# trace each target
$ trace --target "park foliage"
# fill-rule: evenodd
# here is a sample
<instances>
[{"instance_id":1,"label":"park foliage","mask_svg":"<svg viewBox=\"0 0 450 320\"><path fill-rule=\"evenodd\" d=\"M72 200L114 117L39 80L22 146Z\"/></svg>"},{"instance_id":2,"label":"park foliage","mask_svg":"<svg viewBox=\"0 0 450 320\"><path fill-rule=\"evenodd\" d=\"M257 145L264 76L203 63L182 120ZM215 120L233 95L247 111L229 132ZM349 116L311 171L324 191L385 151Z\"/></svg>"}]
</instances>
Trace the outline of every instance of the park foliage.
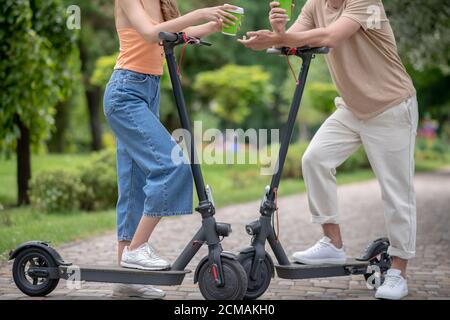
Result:
<instances>
[{"instance_id":1,"label":"park foliage","mask_svg":"<svg viewBox=\"0 0 450 320\"><path fill-rule=\"evenodd\" d=\"M114 143L101 111L103 91L113 68L118 49L118 43L114 25L114 6L111 0L2 0L0 6L0 152L8 156L17 152L20 194L25 195L30 174L30 155L32 151L57 153L97 151ZM182 82L190 111L195 119L205 120L206 127L232 128L278 128L283 126L295 84L285 60L269 56L262 52L252 52L237 43L234 38L216 34L208 39L215 45L210 48L188 48L182 68ZM437 120L442 144L448 144L450 133L450 87L449 50L450 6L448 2L437 0L398 0L383 2L396 35L400 54L417 88L421 115L427 114ZM318 57L313 64L293 142L308 140L333 109L333 98L337 95L322 57ZM269 28L267 13L269 1L232 0L233 4L245 7L246 11L241 33L251 30ZM162 80L161 119L170 131L179 126L169 82L166 75ZM67 9L71 5L78 5L81 10L81 30L71 30L66 27ZM217 0L179 1L181 11L185 13L199 7L220 4ZM305 1L297 0L294 14L298 14ZM293 68L298 72L299 61L292 59ZM21 197L18 203L27 203L27 197Z\"/></svg>"}]
</instances>

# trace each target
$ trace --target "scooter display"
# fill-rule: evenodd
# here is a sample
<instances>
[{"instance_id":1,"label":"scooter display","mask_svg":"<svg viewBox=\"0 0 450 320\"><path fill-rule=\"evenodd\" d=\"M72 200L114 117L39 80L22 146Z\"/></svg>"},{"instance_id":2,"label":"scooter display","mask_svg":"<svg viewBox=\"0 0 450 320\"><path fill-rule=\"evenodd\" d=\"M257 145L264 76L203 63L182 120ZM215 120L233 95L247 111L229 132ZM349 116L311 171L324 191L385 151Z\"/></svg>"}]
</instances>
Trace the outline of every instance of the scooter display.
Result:
<instances>
[{"instance_id":1,"label":"scooter display","mask_svg":"<svg viewBox=\"0 0 450 320\"><path fill-rule=\"evenodd\" d=\"M188 150L191 167L199 202L196 211L202 216L202 225L198 231L180 254L169 270L163 271L144 271L113 266L78 266L65 261L57 251L44 242L40 241L33 241L22 244L10 253L9 260L14 259L12 272L15 283L22 292L30 296L45 296L51 293L56 287L60 279L99 282L172 286L181 284L189 271L185 268L205 243L208 247L208 255L203 258L196 267L194 278L204 298L210 300L239 300L243 299L247 289L247 276L245 271L234 254L224 251L221 245L221 238L229 236L231 229L230 224L215 222L215 208L211 188L205 185L200 165L198 164L190 121L184 98L181 84L174 55L174 48L179 45L188 45L209 46L212 45L196 38L189 38L183 33L169 33L161 32L159 36L164 49L170 75L174 96L182 127L189 136L184 139L192 142Z\"/></svg>"},{"instance_id":2,"label":"scooter display","mask_svg":"<svg viewBox=\"0 0 450 320\"><path fill-rule=\"evenodd\" d=\"M302 59L302 65L299 77L279 151L277 171L272 177L271 185L265 188L264 194L260 208L260 218L246 225L246 231L252 238L251 245L240 251L238 258L248 275L248 286L245 299L255 299L264 294L276 272L280 278L289 279L302 279L345 276L360 274L373 283L377 281L381 283L385 274L391 265L391 259L387 252L389 245L389 240L385 238L377 239L368 246L360 258L354 259L348 259L346 265L308 265L293 263L289 260L275 231L273 218L277 211L277 194L287 154L301 102L308 74L312 60L319 54L328 54L330 49L325 47L319 48L302 47L304 48L290 48L270 49L266 52L271 55L288 56L296 56ZM265 250L266 242L268 242L279 264L275 265L271 257Z\"/></svg>"}]
</instances>

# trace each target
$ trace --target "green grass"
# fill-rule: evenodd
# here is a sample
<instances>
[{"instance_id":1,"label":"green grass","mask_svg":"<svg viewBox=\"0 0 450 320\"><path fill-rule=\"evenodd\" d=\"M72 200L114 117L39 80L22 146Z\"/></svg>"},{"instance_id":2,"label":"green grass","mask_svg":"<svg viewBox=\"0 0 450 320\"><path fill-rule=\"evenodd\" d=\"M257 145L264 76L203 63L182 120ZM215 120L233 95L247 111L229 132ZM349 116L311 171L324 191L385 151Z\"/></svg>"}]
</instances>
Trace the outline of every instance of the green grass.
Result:
<instances>
[{"instance_id":1,"label":"green grass","mask_svg":"<svg viewBox=\"0 0 450 320\"><path fill-rule=\"evenodd\" d=\"M93 213L77 212L58 214L45 214L39 213L30 208L17 208L0 212L0 261L5 260L9 251L24 242L32 240L39 240L48 241L55 246L68 242L73 241L100 234L103 232L114 229L115 223L114 210Z\"/></svg>"},{"instance_id":2,"label":"green grass","mask_svg":"<svg viewBox=\"0 0 450 320\"><path fill-rule=\"evenodd\" d=\"M35 175L44 170L53 169L60 169L73 170L88 159L89 155L32 155L32 174ZM6 160L0 159L0 203L7 206L15 204L17 195L16 180L16 165L15 160Z\"/></svg>"},{"instance_id":3,"label":"green grass","mask_svg":"<svg viewBox=\"0 0 450 320\"><path fill-rule=\"evenodd\" d=\"M6 205L6 209L0 211L0 261L6 258L6 253L19 244L29 240L40 240L51 241L54 246L99 234L106 231L115 229L115 215L114 210L93 213L79 212L52 214L45 214L29 208L9 208L16 200L15 163L11 160L0 160L0 203ZM270 176L260 176L254 165L229 166L225 165L203 166L205 179L207 183L213 186L215 202L218 207L260 199L265 186L270 183ZM34 155L32 164L34 176L43 170L61 168L72 170L87 160L88 155ZM367 180L375 177L370 169L338 174L338 183L343 184ZM293 194L305 191L304 182L298 179L283 179L280 188L280 196ZM449 164L442 161L423 161L417 164L418 171L425 171L434 170Z\"/></svg>"},{"instance_id":4,"label":"green grass","mask_svg":"<svg viewBox=\"0 0 450 320\"><path fill-rule=\"evenodd\" d=\"M236 166L232 169L225 166L204 166L204 174L206 182L212 186L215 203L219 207L260 199L263 194L265 186L270 184L271 180L271 176L260 176L255 170L245 166ZM283 196L304 192L306 188L302 179L282 179L278 195ZM373 178L374 176L371 170L359 170L351 173L342 173L338 175L338 183L342 184L367 180ZM230 170L235 170L234 175L242 175L243 177L239 179L234 179L230 175Z\"/></svg>"}]
</instances>

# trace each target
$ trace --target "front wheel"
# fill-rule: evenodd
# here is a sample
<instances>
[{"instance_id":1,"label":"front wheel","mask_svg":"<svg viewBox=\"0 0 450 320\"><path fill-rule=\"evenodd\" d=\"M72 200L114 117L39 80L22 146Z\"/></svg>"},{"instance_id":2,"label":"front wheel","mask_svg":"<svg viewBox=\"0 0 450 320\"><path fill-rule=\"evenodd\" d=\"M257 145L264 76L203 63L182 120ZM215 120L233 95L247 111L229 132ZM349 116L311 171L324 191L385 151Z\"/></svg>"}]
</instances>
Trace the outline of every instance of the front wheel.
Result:
<instances>
[{"instance_id":1,"label":"front wheel","mask_svg":"<svg viewBox=\"0 0 450 320\"><path fill-rule=\"evenodd\" d=\"M248 254L238 254L238 260L243 267L247 275L248 279L248 285L246 293L244 299L249 300L254 300L258 298L264 294L270 285L271 279L273 277L272 264L268 257L267 252L265 258L261 265L260 270L260 274L256 280L252 280L250 277L250 274L254 258L254 253Z\"/></svg>"},{"instance_id":2,"label":"front wheel","mask_svg":"<svg viewBox=\"0 0 450 320\"><path fill-rule=\"evenodd\" d=\"M29 269L35 267L55 267L57 266L54 260L46 251L36 248L30 248L32 249L27 249L19 253L15 259L13 265L13 278L16 285L22 292L29 296L45 296L52 292L56 287L58 285L59 279L52 279L44 277L35 276L31 276L28 272Z\"/></svg>"},{"instance_id":3,"label":"front wheel","mask_svg":"<svg viewBox=\"0 0 450 320\"><path fill-rule=\"evenodd\" d=\"M230 258L222 257L222 265L225 283L224 287L218 287L215 283L211 268L208 262L204 263L199 270L198 278L199 288L203 296L207 300L241 300L243 299L247 289L247 275L239 262Z\"/></svg>"}]
</instances>

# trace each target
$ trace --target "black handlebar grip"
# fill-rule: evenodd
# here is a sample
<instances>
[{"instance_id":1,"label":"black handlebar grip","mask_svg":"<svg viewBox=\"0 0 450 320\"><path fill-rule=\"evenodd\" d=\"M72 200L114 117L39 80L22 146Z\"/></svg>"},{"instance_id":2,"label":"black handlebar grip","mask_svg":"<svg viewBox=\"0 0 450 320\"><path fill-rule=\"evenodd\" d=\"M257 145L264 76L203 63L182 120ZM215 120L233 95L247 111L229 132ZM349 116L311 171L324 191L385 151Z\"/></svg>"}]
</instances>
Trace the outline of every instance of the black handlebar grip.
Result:
<instances>
[{"instance_id":1,"label":"black handlebar grip","mask_svg":"<svg viewBox=\"0 0 450 320\"><path fill-rule=\"evenodd\" d=\"M326 47L317 47L315 48L309 47L291 48L283 47L281 48L271 48L267 49L266 53L270 55L295 55L308 54L306 53L313 54L327 54L330 52L330 48Z\"/></svg>"},{"instance_id":2,"label":"black handlebar grip","mask_svg":"<svg viewBox=\"0 0 450 320\"><path fill-rule=\"evenodd\" d=\"M160 32L159 35L159 39L163 41L174 42L178 41L179 37L180 36L176 33L164 32Z\"/></svg>"},{"instance_id":3,"label":"black handlebar grip","mask_svg":"<svg viewBox=\"0 0 450 320\"><path fill-rule=\"evenodd\" d=\"M282 49L278 48L270 48L266 50L266 53L270 55L283 55L283 53Z\"/></svg>"},{"instance_id":4,"label":"black handlebar grip","mask_svg":"<svg viewBox=\"0 0 450 320\"><path fill-rule=\"evenodd\" d=\"M319 47L321 48L316 48L315 51L317 54L328 54L330 52L330 48L328 47Z\"/></svg>"}]
</instances>

